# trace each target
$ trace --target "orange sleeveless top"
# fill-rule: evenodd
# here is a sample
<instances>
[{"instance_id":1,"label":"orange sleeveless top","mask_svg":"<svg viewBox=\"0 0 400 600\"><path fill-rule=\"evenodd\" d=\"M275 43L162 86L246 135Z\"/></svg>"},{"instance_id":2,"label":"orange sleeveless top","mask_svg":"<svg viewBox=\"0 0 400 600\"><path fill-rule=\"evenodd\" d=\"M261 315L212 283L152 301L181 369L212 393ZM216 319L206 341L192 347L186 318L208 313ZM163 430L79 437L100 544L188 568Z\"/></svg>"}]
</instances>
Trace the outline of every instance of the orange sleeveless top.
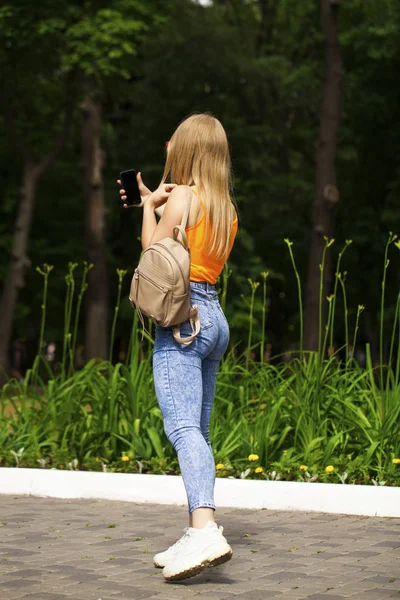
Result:
<instances>
[{"instance_id":1,"label":"orange sleeveless top","mask_svg":"<svg viewBox=\"0 0 400 600\"><path fill-rule=\"evenodd\" d=\"M211 284L215 284L225 265L226 259L218 259L207 254L205 250L206 231L205 226L205 215L203 203L199 201L203 209L203 214L199 221L194 225L185 229L191 254L191 259L190 280L197 282L207 282ZM229 246L229 254L233 246L238 228L238 219L237 217L232 221L231 228L231 234Z\"/></svg>"}]
</instances>

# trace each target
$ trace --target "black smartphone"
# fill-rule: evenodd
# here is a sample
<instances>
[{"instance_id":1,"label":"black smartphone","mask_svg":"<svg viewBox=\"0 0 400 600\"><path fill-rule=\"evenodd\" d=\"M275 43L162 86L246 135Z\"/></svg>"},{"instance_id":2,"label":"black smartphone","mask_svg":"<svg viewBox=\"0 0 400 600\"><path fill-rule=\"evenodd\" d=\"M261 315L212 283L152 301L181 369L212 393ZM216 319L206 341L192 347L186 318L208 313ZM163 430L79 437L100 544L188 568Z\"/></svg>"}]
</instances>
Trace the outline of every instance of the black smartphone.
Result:
<instances>
[{"instance_id":1,"label":"black smartphone","mask_svg":"<svg viewBox=\"0 0 400 600\"><path fill-rule=\"evenodd\" d=\"M141 198L135 170L132 169L124 171L120 172L121 187L125 190L127 198L125 202L128 206L139 206L141 203Z\"/></svg>"}]
</instances>

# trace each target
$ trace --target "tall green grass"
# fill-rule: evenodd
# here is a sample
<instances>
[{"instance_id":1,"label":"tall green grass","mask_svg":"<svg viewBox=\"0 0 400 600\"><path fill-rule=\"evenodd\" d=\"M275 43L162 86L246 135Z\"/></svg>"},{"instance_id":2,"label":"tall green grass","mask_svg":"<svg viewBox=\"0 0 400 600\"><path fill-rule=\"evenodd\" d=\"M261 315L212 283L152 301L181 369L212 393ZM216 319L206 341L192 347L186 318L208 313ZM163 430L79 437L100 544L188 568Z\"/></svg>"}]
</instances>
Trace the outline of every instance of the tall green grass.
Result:
<instances>
[{"instance_id":1,"label":"tall green grass","mask_svg":"<svg viewBox=\"0 0 400 600\"><path fill-rule=\"evenodd\" d=\"M300 465L323 478L326 467L334 467L335 472L352 474L349 480L361 482L385 480L400 485L400 437L399 433L400 411L400 294L395 309L388 365L383 364L383 324L380 331L380 365L372 365L370 350L366 345L366 368L361 368L353 358L363 306L359 304L353 330L348 321L345 276L341 271L341 258L351 242L347 241L338 258L332 295L327 299L322 299L322 274L319 317L320 325L318 352L310 353L303 349L302 288L290 242L286 239L297 282L300 310L299 345L291 360L276 365L264 361L265 337L265 308L263 313L261 343L253 343L255 297L260 292L265 307L267 273L260 274L260 282L250 280L249 325L246 350L242 356L232 347L221 364L210 433L216 461L224 466L225 474L242 472L248 465L248 455L257 455L257 465L267 473L276 468L290 479ZM155 397L151 364L152 339L148 336L142 341L135 313L132 313L132 332L125 364L104 361L92 360L80 370L75 370L73 362L80 311L90 265L83 264L80 285L76 284L76 264L71 262L66 279L66 296L62 360L58 371L54 372L40 352L22 384L12 379L0 390L0 455L3 465L12 465L19 450L38 461L46 457L56 465L76 458L81 465L96 459L111 463L120 459L123 452L139 463L155 461L174 462L174 452L163 431L162 416ZM326 350L333 346L339 293L344 305L346 328L344 359ZM385 250L381 306L381 320L385 314L385 285L389 262L388 253L393 244L400 249L396 236L391 235ZM44 334L48 283L51 267L46 265L39 271L44 278L40 350ZM118 290L111 335L112 346L118 317L124 271L118 271ZM230 271L226 267L220 283L221 301L225 307ZM328 315L326 327L322 325L322 304L328 301ZM254 351L261 356L259 362L250 357ZM327 239L325 252L333 242Z\"/></svg>"}]
</instances>

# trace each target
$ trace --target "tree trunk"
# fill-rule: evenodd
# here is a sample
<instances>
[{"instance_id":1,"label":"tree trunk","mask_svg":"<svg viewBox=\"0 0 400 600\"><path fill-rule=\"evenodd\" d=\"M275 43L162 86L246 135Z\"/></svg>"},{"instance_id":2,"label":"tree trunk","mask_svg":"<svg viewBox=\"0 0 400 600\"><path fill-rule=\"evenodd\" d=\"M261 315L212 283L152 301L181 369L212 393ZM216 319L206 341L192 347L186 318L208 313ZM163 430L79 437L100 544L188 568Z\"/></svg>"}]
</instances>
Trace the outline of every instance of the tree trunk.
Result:
<instances>
[{"instance_id":1,"label":"tree trunk","mask_svg":"<svg viewBox=\"0 0 400 600\"><path fill-rule=\"evenodd\" d=\"M17 130L11 99L4 92L3 103L4 121L10 140L23 161L23 178L20 199L21 197L14 233L10 265L0 301L0 365L7 373L9 365L9 354L15 310L20 288L24 287L24 278L25 268L30 265L27 254L31 224L37 189L39 181L54 162L57 156L65 145L68 138L73 117L72 103L66 106L63 126L53 145L47 154L39 160L35 159L32 149L26 141Z\"/></svg>"},{"instance_id":2,"label":"tree trunk","mask_svg":"<svg viewBox=\"0 0 400 600\"><path fill-rule=\"evenodd\" d=\"M0 365L7 372L9 368L9 351L13 326L15 309L20 289L24 287L24 276L26 267L31 265L27 255L28 242L37 187L40 174L36 165L29 161L24 161L23 182L20 194L20 202L13 240L10 266L0 302Z\"/></svg>"},{"instance_id":3,"label":"tree trunk","mask_svg":"<svg viewBox=\"0 0 400 600\"><path fill-rule=\"evenodd\" d=\"M85 356L87 360L95 357L103 359L108 358L108 283L106 263L105 228L105 215L104 188L102 174L104 158L100 144L101 122L101 108L100 103L87 96L81 104L81 137L82 159L84 174L85 211L85 242L86 260L95 266L88 273L88 287L86 295Z\"/></svg>"},{"instance_id":4,"label":"tree trunk","mask_svg":"<svg viewBox=\"0 0 400 600\"><path fill-rule=\"evenodd\" d=\"M336 183L335 157L337 144L337 136L341 113L341 86L343 73L338 34L338 17L340 0L321 0L320 7L321 12L320 16L321 28L324 38L324 50L325 72L318 144L316 158L316 193L314 206L312 235L309 261L304 320L305 324L304 339L304 348L315 352L318 348L319 336L324 334L327 316L327 297L330 293L332 281L332 261L330 248L327 252L323 280L322 332L319 331L320 266L326 238L332 239L334 234L334 223L339 194Z\"/></svg>"}]
</instances>

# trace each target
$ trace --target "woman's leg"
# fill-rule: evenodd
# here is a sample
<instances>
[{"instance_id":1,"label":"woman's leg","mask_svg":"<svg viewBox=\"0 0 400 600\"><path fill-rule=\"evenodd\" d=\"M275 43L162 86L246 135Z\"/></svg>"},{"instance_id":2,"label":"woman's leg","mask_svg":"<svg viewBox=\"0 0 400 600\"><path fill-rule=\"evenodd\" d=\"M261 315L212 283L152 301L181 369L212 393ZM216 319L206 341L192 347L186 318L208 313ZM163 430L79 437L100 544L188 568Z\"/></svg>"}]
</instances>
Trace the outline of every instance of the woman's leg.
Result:
<instances>
[{"instance_id":1,"label":"woman's leg","mask_svg":"<svg viewBox=\"0 0 400 600\"><path fill-rule=\"evenodd\" d=\"M191 514L191 527L188 531L187 537L182 541L182 545L173 558L167 562L163 570L163 575L165 579L170 581L184 579L201 572L205 566L213 566L227 562L232 556L232 550L223 534L223 530L214 523L214 502L213 497L215 477L215 471L213 455L200 427L203 400L204 396L203 383L203 373L201 367L197 376L195 378L192 365L192 373L188 371L187 376L193 377L192 381L189 379L185 379L192 388L192 396L189 400L189 411L191 402L200 405L196 434L201 436L202 443L197 447L202 449L202 458L197 478L203 477L203 485L207 485L208 498L212 498L212 504L200 499L205 496L201 493L196 497L201 500L196 504L196 500L191 501L189 487L183 468L187 458L186 453L183 454L184 462L180 462L182 473L188 493L189 507ZM200 399L197 393L200 386L202 393ZM190 439L183 437L181 441L185 443ZM156 361L162 363L162 359ZM173 436L169 437L173 442ZM205 365L203 360L201 366ZM211 389L206 385L207 390ZM196 451L195 447L192 451Z\"/></svg>"},{"instance_id":2,"label":"woman's leg","mask_svg":"<svg viewBox=\"0 0 400 600\"><path fill-rule=\"evenodd\" d=\"M209 447L212 454L213 455L209 434L209 428L213 405L215 396L216 380L219 363L221 361L208 358L203 360L202 371L203 393L201 416L201 431Z\"/></svg>"},{"instance_id":3,"label":"woman's leg","mask_svg":"<svg viewBox=\"0 0 400 600\"><path fill-rule=\"evenodd\" d=\"M210 442L209 429L211 417L215 396L217 374L220 362L229 342L229 328L224 315L217 301L213 302L214 318L215 325L218 323L218 340L209 356L203 359L202 366L202 381L203 393L200 426L202 434L210 450L214 467L214 486L215 484L215 464L213 450ZM191 526L200 528L205 526L208 520L216 521L213 513L211 516L206 509L201 508L194 511L191 517Z\"/></svg>"},{"instance_id":4,"label":"woman's leg","mask_svg":"<svg viewBox=\"0 0 400 600\"><path fill-rule=\"evenodd\" d=\"M198 508L206 508L208 517L212 514L215 507L214 498L214 485L215 473L214 460L208 444L205 440L200 427L203 395L202 360L196 352L181 352L168 346L154 353L153 358L154 379L157 397L164 419L164 427L168 438L174 446L177 453L180 467L187 495L190 515ZM194 528L204 518L193 517Z\"/></svg>"},{"instance_id":5,"label":"woman's leg","mask_svg":"<svg viewBox=\"0 0 400 600\"><path fill-rule=\"evenodd\" d=\"M214 457L209 436L209 427L214 399L216 383L216 379L219 362L220 361L206 358L202 364L202 381L203 393L201 415L200 424L201 432L209 448L214 466L215 464ZM211 511L205 508L197 508L190 516L190 526L197 528L202 528L210 521L215 522L215 517L214 510ZM214 486L215 484L215 466L214 467Z\"/></svg>"},{"instance_id":6,"label":"woman's leg","mask_svg":"<svg viewBox=\"0 0 400 600\"><path fill-rule=\"evenodd\" d=\"M213 349L207 357L203 359L202 366L203 397L202 401L201 420L201 431L209 447L214 460L213 452L210 441L209 428L215 396L217 374L220 362L227 348L229 340L229 327L217 299L212 302L214 322L218 330L218 335L217 342Z\"/></svg>"}]
</instances>

